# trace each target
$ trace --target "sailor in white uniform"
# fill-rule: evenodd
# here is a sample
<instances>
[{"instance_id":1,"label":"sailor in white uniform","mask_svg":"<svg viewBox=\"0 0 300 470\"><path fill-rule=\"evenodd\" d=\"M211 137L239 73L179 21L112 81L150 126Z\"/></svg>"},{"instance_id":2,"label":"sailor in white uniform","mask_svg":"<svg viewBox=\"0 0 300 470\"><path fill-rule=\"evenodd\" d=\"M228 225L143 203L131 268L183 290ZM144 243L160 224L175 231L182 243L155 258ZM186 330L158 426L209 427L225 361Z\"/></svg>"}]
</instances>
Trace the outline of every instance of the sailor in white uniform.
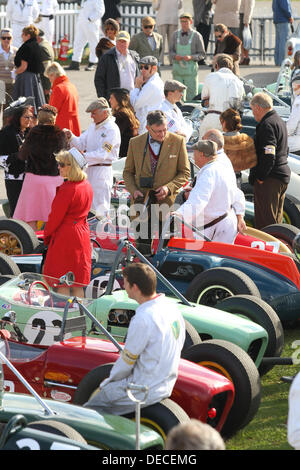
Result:
<instances>
[{"instance_id":1,"label":"sailor in white uniform","mask_svg":"<svg viewBox=\"0 0 300 470\"><path fill-rule=\"evenodd\" d=\"M186 202L180 206L175 213L188 223L192 224L202 231L210 240L226 243L233 243L237 233L237 216L233 207L237 200L237 193L239 190L236 184L236 179L233 171L228 164L226 166L217 153L217 145L214 141L200 140L193 146L195 163L200 169L197 175L196 184L192 189Z\"/></svg>"},{"instance_id":2,"label":"sailor in white uniform","mask_svg":"<svg viewBox=\"0 0 300 470\"><path fill-rule=\"evenodd\" d=\"M153 56L146 56L139 61L139 64L141 75L136 78L135 83L135 88L130 91L130 100L140 124L138 132L140 134L147 132L146 126L147 124L146 120L147 116L150 111L159 110L164 97L164 83L157 72L158 60Z\"/></svg>"},{"instance_id":3,"label":"sailor in white uniform","mask_svg":"<svg viewBox=\"0 0 300 470\"><path fill-rule=\"evenodd\" d=\"M8 0L6 7L6 12L7 18L11 24L13 39L13 43L12 45L18 48L22 45L23 41L22 36L22 32L23 28L28 26L34 23L38 19L39 13L39 8L37 0Z\"/></svg>"},{"instance_id":4,"label":"sailor in white uniform","mask_svg":"<svg viewBox=\"0 0 300 470\"><path fill-rule=\"evenodd\" d=\"M84 406L96 409L97 411L119 415L129 413L135 410L135 404L127 395L127 385L132 383L149 387L149 391L145 402L142 407L156 403L170 396L177 378L181 352L185 338L185 328L184 321L175 301L168 299L162 294L156 294L156 275L150 266L142 263L133 263L123 270L124 285L129 297L137 301L139 305L130 322L126 340L123 351L111 370L109 377L100 384L100 391L89 400ZM135 398L142 400L145 396L144 392L134 392Z\"/></svg>"},{"instance_id":5,"label":"sailor in white uniform","mask_svg":"<svg viewBox=\"0 0 300 470\"><path fill-rule=\"evenodd\" d=\"M167 117L167 123L169 131L184 136L187 143L191 136L193 129L192 125L190 125L185 120L182 113L180 109L176 103L182 99L183 93L186 88L184 84L176 80L166 80L164 86L164 90L165 98L162 103L160 109L164 112Z\"/></svg>"},{"instance_id":6,"label":"sailor in white uniform","mask_svg":"<svg viewBox=\"0 0 300 470\"><path fill-rule=\"evenodd\" d=\"M118 159L121 137L119 128L115 122L115 118L111 114L111 110L107 101L104 97L99 99L91 103L85 111L91 113L91 118L95 121L89 125L87 130L78 137L73 135L71 131L65 130L67 136L70 140L70 145L83 152L87 161L88 165L87 171L88 179L92 186L93 190L93 201L92 208L96 211L98 215L106 216L110 208L111 192L113 181L112 162Z\"/></svg>"}]
</instances>

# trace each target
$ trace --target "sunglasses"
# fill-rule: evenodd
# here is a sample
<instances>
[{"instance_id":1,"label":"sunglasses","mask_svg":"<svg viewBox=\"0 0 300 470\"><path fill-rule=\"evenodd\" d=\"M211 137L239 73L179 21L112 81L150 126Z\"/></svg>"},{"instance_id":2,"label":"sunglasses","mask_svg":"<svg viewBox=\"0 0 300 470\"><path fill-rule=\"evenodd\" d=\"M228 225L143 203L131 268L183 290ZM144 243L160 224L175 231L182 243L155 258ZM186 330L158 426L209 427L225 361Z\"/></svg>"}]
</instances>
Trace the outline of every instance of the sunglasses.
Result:
<instances>
[{"instance_id":1,"label":"sunglasses","mask_svg":"<svg viewBox=\"0 0 300 470\"><path fill-rule=\"evenodd\" d=\"M140 70L144 69L147 70L151 67L148 65L140 65L139 68Z\"/></svg>"},{"instance_id":2,"label":"sunglasses","mask_svg":"<svg viewBox=\"0 0 300 470\"><path fill-rule=\"evenodd\" d=\"M57 164L59 167L64 168L66 166L70 166L70 164L66 164L62 162L59 162L58 160Z\"/></svg>"},{"instance_id":3,"label":"sunglasses","mask_svg":"<svg viewBox=\"0 0 300 470\"><path fill-rule=\"evenodd\" d=\"M13 38L11 37L1 37L2 40L10 40Z\"/></svg>"},{"instance_id":4,"label":"sunglasses","mask_svg":"<svg viewBox=\"0 0 300 470\"><path fill-rule=\"evenodd\" d=\"M153 25L144 25L143 28L146 29L151 29L155 26Z\"/></svg>"}]
</instances>

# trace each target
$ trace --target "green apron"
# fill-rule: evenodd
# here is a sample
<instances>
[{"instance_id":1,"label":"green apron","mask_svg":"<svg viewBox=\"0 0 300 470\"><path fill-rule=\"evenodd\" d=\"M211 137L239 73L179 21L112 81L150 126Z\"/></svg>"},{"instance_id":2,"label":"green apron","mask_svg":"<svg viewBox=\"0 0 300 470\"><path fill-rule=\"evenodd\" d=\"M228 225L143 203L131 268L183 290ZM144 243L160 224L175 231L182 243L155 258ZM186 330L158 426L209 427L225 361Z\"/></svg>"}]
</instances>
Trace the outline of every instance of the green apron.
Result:
<instances>
[{"instance_id":1,"label":"green apron","mask_svg":"<svg viewBox=\"0 0 300 470\"><path fill-rule=\"evenodd\" d=\"M172 68L173 79L181 82L187 86L186 96L183 100L191 101L198 93L198 64L195 60L187 61L178 61L174 59L173 62L173 70ZM180 44L181 31L178 31L177 37L176 54L183 56L191 55L191 45L194 34L194 32L192 32L187 45Z\"/></svg>"}]
</instances>

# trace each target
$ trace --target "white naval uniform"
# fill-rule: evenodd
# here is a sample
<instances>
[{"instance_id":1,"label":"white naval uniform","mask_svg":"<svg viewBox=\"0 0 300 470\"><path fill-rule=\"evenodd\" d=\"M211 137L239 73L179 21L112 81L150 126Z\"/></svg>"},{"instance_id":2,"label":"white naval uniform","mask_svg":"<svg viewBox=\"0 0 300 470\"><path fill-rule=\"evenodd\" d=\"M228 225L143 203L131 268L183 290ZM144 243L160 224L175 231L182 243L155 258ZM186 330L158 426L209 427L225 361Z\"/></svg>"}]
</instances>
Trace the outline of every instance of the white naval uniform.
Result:
<instances>
[{"instance_id":1,"label":"white naval uniform","mask_svg":"<svg viewBox=\"0 0 300 470\"><path fill-rule=\"evenodd\" d=\"M105 12L104 0L82 0L81 7L76 24L74 43L73 50L72 61L80 63L85 45L88 43L89 47L89 62L95 64L99 61L98 60L95 50L100 38L101 24L101 19Z\"/></svg>"},{"instance_id":2,"label":"white naval uniform","mask_svg":"<svg viewBox=\"0 0 300 470\"><path fill-rule=\"evenodd\" d=\"M220 121L220 113L231 107L234 103L234 100L242 100L245 94L243 82L228 68L223 67L216 72L212 72L207 75L204 81L201 96L201 100L209 99L209 105L208 109L209 113L204 118L200 124L199 139L210 129L218 129L222 131L222 127ZM213 113L210 111L217 111L217 113Z\"/></svg>"},{"instance_id":3,"label":"white naval uniform","mask_svg":"<svg viewBox=\"0 0 300 470\"><path fill-rule=\"evenodd\" d=\"M52 46L54 38L54 31L55 23L54 16L59 6L57 0L42 0L40 7L40 12L41 20L39 24L40 29L44 32L45 38ZM50 19L51 15L54 17Z\"/></svg>"},{"instance_id":4,"label":"white naval uniform","mask_svg":"<svg viewBox=\"0 0 300 470\"><path fill-rule=\"evenodd\" d=\"M167 118L168 131L175 133L179 132L185 135L186 142L188 142L191 136L193 129L192 125L190 125L186 122L180 109L176 104L172 104L169 100L165 99L164 100L161 105L161 110L166 114Z\"/></svg>"},{"instance_id":5,"label":"white naval uniform","mask_svg":"<svg viewBox=\"0 0 300 470\"><path fill-rule=\"evenodd\" d=\"M157 72L154 75L150 77L148 81L143 85L141 89L135 87L130 93L130 99L131 103L135 110L136 116L140 123L140 126L138 132L139 134L143 134L147 131L146 126L147 122L146 120L148 112L160 109L162 102L164 98L164 83Z\"/></svg>"},{"instance_id":6,"label":"white naval uniform","mask_svg":"<svg viewBox=\"0 0 300 470\"><path fill-rule=\"evenodd\" d=\"M23 28L28 26L33 23L38 18L39 14L39 8L37 0L24 0L24 4L21 0L8 0L6 7L6 12L7 18L11 24L13 40L12 45L18 48L22 45L23 41L22 36L22 32Z\"/></svg>"},{"instance_id":7,"label":"white naval uniform","mask_svg":"<svg viewBox=\"0 0 300 470\"><path fill-rule=\"evenodd\" d=\"M101 164L109 164L118 159L121 137L119 128L115 122L115 118L111 116L99 124L91 123L87 130L78 137L73 135L69 145L76 147L79 150L85 152L85 156L88 163L87 175L93 189L93 198L92 209L96 210L97 214L105 216L110 208L111 192L113 181L113 177L112 166L93 166Z\"/></svg>"},{"instance_id":8,"label":"white naval uniform","mask_svg":"<svg viewBox=\"0 0 300 470\"><path fill-rule=\"evenodd\" d=\"M181 352L185 338L185 326L181 313L174 302L166 298L163 294L159 294L157 297L138 306L135 314L131 319L123 352L112 368L109 378L104 380L100 385L100 392L88 401L84 406L95 408L104 412L118 415L129 413L135 410L135 403L127 396L126 389L129 383L148 386L149 390L146 402L143 406L147 406L158 402L170 396L177 378ZM144 398L144 393L133 392L138 399Z\"/></svg>"},{"instance_id":9,"label":"white naval uniform","mask_svg":"<svg viewBox=\"0 0 300 470\"><path fill-rule=\"evenodd\" d=\"M213 241L217 241L225 243L233 243L237 233L237 220L236 213L242 213L242 202L241 191L237 188L235 175L232 168L218 157L214 160L209 162L200 169L197 175L196 183L191 191L187 200L184 204L180 206L176 213L181 215L184 221L194 225L201 230L202 227L207 224L228 212L228 216L214 225L204 230L204 235Z\"/></svg>"},{"instance_id":10,"label":"white naval uniform","mask_svg":"<svg viewBox=\"0 0 300 470\"><path fill-rule=\"evenodd\" d=\"M291 112L289 118L286 122L287 129L288 133L288 146L290 152L300 151L300 95L296 96L292 105Z\"/></svg>"}]
</instances>

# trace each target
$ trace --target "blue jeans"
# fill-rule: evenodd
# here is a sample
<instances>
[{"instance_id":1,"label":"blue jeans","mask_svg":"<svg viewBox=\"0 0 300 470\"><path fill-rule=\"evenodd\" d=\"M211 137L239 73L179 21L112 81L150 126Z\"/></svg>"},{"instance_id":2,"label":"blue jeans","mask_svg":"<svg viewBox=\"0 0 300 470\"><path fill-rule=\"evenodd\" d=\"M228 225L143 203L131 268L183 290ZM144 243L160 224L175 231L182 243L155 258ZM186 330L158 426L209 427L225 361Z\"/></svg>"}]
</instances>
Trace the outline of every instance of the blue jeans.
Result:
<instances>
[{"instance_id":1,"label":"blue jeans","mask_svg":"<svg viewBox=\"0 0 300 470\"><path fill-rule=\"evenodd\" d=\"M285 54L286 42L289 36L289 29L290 23L286 22L284 23L279 23L275 24L276 37L275 42L275 65L280 66L285 57Z\"/></svg>"}]
</instances>

